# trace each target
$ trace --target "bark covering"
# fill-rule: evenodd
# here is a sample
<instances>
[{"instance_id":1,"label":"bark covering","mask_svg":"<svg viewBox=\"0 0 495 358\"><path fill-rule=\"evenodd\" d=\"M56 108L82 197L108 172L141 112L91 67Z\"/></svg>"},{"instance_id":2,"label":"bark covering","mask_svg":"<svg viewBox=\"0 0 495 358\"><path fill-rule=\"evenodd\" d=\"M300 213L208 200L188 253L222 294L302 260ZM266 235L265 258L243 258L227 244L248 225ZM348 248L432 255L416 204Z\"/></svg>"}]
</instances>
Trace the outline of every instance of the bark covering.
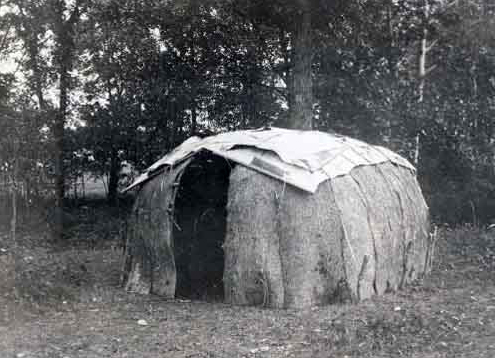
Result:
<instances>
[{"instance_id":1,"label":"bark covering","mask_svg":"<svg viewBox=\"0 0 495 358\"><path fill-rule=\"evenodd\" d=\"M321 184L317 192L312 195L241 166L236 167L232 172L228 203L227 234L225 244L226 263L224 277L227 302L238 304L262 304L276 308L300 308L342 301L358 301L374 295L396 290L425 272L425 258L428 234L428 211L414 174L410 170L388 163L378 165L357 167L347 175L338 177Z\"/></svg>"},{"instance_id":2,"label":"bark covering","mask_svg":"<svg viewBox=\"0 0 495 358\"><path fill-rule=\"evenodd\" d=\"M227 197L225 237L210 241L223 240L224 262L223 275L224 297L226 302L241 305L259 305L275 308L300 308L346 301L357 301L398 289L427 271L426 254L428 242L428 210L414 173L409 169L386 162L378 165L356 167L347 175L340 176L322 183L314 195L240 165L231 168ZM130 227L126 285L127 289L144 293L152 292L170 298L176 293L176 269L173 246L173 211L178 182L188 162L174 169L163 173L144 184L138 196ZM208 250L208 244L203 233L197 233L201 239L201 250ZM212 198L219 195L205 184L206 192L212 192ZM196 231L186 231L176 236L185 237Z\"/></svg>"},{"instance_id":3,"label":"bark covering","mask_svg":"<svg viewBox=\"0 0 495 358\"><path fill-rule=\"evenodd\" d=\"M141 189L138 195L129 224L129 231L127 235L124 281L126 290L143 294L153 293L169 298L173 298L175 294L176 282L176 271L173 250L172 231L175 195L177 190L177 182L190 161L186 161L175 168L167 170L146 183Z\"/></svg>"}]
</instances>

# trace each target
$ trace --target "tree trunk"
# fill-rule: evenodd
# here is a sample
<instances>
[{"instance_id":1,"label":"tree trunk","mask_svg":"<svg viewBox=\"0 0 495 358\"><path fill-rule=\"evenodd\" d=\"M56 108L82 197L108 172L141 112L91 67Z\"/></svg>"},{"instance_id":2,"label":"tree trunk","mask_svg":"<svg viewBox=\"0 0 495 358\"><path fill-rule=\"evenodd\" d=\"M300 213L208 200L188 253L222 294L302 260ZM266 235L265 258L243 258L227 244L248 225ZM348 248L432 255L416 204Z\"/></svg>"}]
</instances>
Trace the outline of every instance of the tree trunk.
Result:
<instances>
[{"instance_id":1,"label":"tree trunk","mask_svg":"<svg viewBox=\"0 0 495 358\"><path fill-rule=\"evenodd\" d=\"M66 114L68 103L68 83L69 81L67 68L65 66L61 66L60 72L59 99L59 109L53 131L54 135L55 149L54 155L55 157L55 205L54 230L58 238L62 238L64 228L63 225L63 203L65 195L65 178L64 155L64 135L66 119Z\"/></svg>"},{"instance_id":2,"label":"tree trunk","mask_svg":"<svg viewBox=\"0 0 495 358\"><path fill-rule=\"evenodd\" d=\"M66 5L64 1L55 1L52 8L54 16L54 30L58 52L56 57L59 77L59 110L54 124L55 160L55 224L55 234L62 239L64 229L63 224L63 204L65 193L64 143L64 131L69 101L70 79L70 73L73 63L73 53L75 46L74 40L75 34L75 26L79 20L80 14L79 10L80 1L76 1L70 15L66 19L64 14L67 10Z\"/></svg>"},{"instance_id":3,"label":"tree trunk","mask_svg":"<svg viewBox=\"0 0 495 358\"><path fill-rule=\"evenodd\" d=\"M191 112L191 122L190 135L193 136L197 133L197 111L198 103L197 99L198 93L197 89L199 81L199 72L197 66L196 55L196 43L195 38L197 30L197 26L199 19L200 12L198 0L192 0L190 5L191 9L190 10L193 18L190 27L190 41L191 61L190 65L192 70L191 77L191 96L190 100Z\"/></svg>"},{"instance_id":4,"label":"tree trunk","mask_svg":"<svg viewBox=\"0 0 495 358\"><path fill-rule=\"evenodd\" d=\"M193 92L193 99L191 103L192 108L191 109L191 126L190 135L193 136L196 134L197 130L197 109L195 101L195 97L196 95L194 89Z\"/></svg>"},{"instance_id":5,"label":"tree trunk","mask_svg":"<svg viewBox=\"0 0 495 358\"><path fill-rule=\"evenodd\" d=\"M12 242L16 242L17 222L17 200L16 185L14 182L12 185L12 214L11 221L10 225L11 225L10 229L11 233L11 238Z\"/></svg>"},{"instance_id":6,"label":"tree trunk","mask_svg":"<svg viewBox=\"0 0 495 358\"><path fill-rule=\"evenodd\" d=\"M34 88L40 110L45 112L46 108L46 103L44 98L43 89L42 71L41 71L38 60L39 55L38 52L37 44L33 45L30 45L30 53L32 64L32 68L34 80Z\"/></svg>"},{"instance_id":7,"label":"tree trunk","mask_svg":"<svg viewBox=\"0 0 495 358\"><path fill-rule=\"evenodd\" d=\"M111 154L111 159L109 176L108 185L108 194L107 198L109 203L112 205L116 204L117 199L119 179L120 164L117 151L113 150Z\"/></svg>"},{"instance_id":8,"label":"tree trunk","mask_svg":"<svg viewBox=\"0 0 495 358\"><path fill-rule=\"evenodd\" d=\"M16 138L14 138L14 159L12 177L12 182L11 186L12 194L12 213L10 225L11 236L12 242L16 242L17 224L17 220L18 216L17 211L17 191L18 169L18 156L17 151Z\"/></svg>"},{"instance_id":9,"label":"tree trunk","mask_svg":"<svg viewBox=\"0 0 495 358\"><path fill-rule=\"evenodd\" d=\"M428 39L429 33L428 29L430 18L430 9L429 0L424 0L423 11L424 20L423 21L423 35L420 44L418 67L418 103L421 105L424 101L424 96L426 80L426 76L434 69L434 66L427 68L427 54L435 46L435 41L428 45ZM414 166L418 167L420 154L420 142L421 124L417 124L417 133L415 139Z\"/></svg>"},{"instance_id":10,"label":"tree trunk","mask_svg":"<svg viewBox=\"0 0 495 358\"><path fill-rule=\"evenodd\" d=\"M312 63L312 46L311 15L309 1L305 0L299 0L299 11L294 20L295 24L292 36L293 55L292 58L292 80L289 89L293 94L288 96L293 99L292 106L288 109L290 110L288 127L296 129L311 130L313 127L313 122Z\"/></svg>"},{"instance_id":11,"label":"tree trunk","mask_svg":"<svg viewBox=\"0 0 495 358\"><path fill-rule=\"evenodd\" d=\"M29 11L30 5L23 1L14 2L21 17L22 30L19 29L18 32L24 43L24 47L28 56L27 65L32 74L28 85L33 89L34 94L37 99L40 110L45 111L47 107L44 96L44 81L43 70L40 64L40 49L41 43L39 39L44 37L44 33L40 33L43 28L36 17L36 13L34 14ZM6 40L8 33L7 31L4 40Z\"/></svg>"},{"instance_id":12,"label":"tree trunk","mask_svg":"<svg viewBox=\"0 0 495 358\"><path fill-rule=\"evenodd\" d=\"M420 42L420 51L418 69L418 76L419 80L418 89L418 102L424 102L424 90L426 78L426 58L428 50L427 42L428 34L428 30L425 24L425 28L423 30L423 36Z\"/></svg>"}]
</instances>

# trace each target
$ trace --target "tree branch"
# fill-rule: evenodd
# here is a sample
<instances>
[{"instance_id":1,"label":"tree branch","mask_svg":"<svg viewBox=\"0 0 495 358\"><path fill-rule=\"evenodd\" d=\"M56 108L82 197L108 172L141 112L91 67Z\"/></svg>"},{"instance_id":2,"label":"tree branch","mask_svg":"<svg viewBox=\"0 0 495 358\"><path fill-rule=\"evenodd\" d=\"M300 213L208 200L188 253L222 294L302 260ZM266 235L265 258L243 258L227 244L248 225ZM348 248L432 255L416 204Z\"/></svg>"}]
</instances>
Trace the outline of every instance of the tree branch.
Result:
<instances>
[{"instance_id":1,"label":"tree branch","mask_svg":"<svg viewBox=\"0 0 495 358\"><path fill-rule=\"evenodd\" d=\"M425 70L424 76L426 76L434 70L437 66L438 65L432 65L432 66Z\"/></svg>"},{"instance_id":2,"label":"tree branch","mask_svg":"<svg viewBox=\"0 0 495 358\"><path fill-rule=\"evenodd\" d=\"M12 27L12 22L10 21L0 43L0 53L6 50L7 46L8 37L10 32L10 30Z\"/></svg>"},{"instance_id":3,"label":"tree branch","mask_svg":"<svg viewBox=\"0 0 495 358\"><path fill-rule=\"evenodd\" d=\"M427 51L425 52L427 52L431 51L434 46L438 43L438 39L436 39L428 46L427 46L425 50Z\"/></svg>"},{"instance_id":4,"label":"tree branch","mask_svg":"<svg viewBox=\"0 0 495 358\"><path fill-rule=\"evenodd\" d=\"M445 5L444 9L447 9L457 4L458 2L458 0L454 0L449 3Z\"/></svg>"}]
</instances>

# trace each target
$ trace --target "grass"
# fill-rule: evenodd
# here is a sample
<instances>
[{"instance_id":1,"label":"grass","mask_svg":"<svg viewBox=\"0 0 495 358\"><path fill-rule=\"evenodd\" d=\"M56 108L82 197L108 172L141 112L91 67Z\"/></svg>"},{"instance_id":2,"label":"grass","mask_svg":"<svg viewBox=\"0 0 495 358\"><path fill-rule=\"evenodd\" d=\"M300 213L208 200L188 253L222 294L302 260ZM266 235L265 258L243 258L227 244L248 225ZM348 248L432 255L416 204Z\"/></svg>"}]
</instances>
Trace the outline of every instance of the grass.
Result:
<instances>
[{"instance_id":1,"label":"grass","mask_svg":"<svg viewBox=\"0 0 495 358\"><path fill-rule=\"evenodd\" d=\"M437 244L437 256L430 276L400 292L371 299L355 305L336 305L303 310L270 310L254 307L235 307L220 303L180 301L165 301L153 296L137 296L126 293L119 286L121 255L118 246L118 232L124 216L103 204L87 203L83 207L73 208L70 214L75 217L68 242L63 247L50 245L39 239L44 233L28 230L14 246L5 237L1 237L0 270L0 284L11 289L2 291L1 304L5 308L0 320L0 351L7 357L33 358L150 357L494 357L495 352L495 233L467 226L440 229Z\"/></svg>"}]
</instances>

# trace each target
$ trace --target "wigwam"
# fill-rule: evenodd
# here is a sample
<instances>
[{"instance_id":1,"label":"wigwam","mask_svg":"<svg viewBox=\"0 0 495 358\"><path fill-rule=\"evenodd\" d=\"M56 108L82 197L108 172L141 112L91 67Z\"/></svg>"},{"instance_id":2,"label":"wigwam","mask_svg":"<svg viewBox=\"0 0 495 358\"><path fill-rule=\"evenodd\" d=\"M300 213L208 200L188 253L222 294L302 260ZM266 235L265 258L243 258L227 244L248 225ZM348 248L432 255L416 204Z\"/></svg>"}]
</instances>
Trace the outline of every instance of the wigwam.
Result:
<instances>
[{"instance_id":1,"label":"wigwam","mask_svg":"<svg viewBox=\"0 0 495 358\"><path fill-rule=\"evenodd\" d=\"M244 305L261 305L277 308L300 308L349 300L357 301L398 289L428 271L429 218L428 209L417 181L415 169L408 161L387 149L342 136L315 131L301 131L270 128L266 129L230 132L202 139L195 137L188 140L153 165L127 189L138 188L135 206L129 222L124 280L126 288L131 291L157 294L167 298L222 299L230 303Z\"/></svg>"}]
</instances>

